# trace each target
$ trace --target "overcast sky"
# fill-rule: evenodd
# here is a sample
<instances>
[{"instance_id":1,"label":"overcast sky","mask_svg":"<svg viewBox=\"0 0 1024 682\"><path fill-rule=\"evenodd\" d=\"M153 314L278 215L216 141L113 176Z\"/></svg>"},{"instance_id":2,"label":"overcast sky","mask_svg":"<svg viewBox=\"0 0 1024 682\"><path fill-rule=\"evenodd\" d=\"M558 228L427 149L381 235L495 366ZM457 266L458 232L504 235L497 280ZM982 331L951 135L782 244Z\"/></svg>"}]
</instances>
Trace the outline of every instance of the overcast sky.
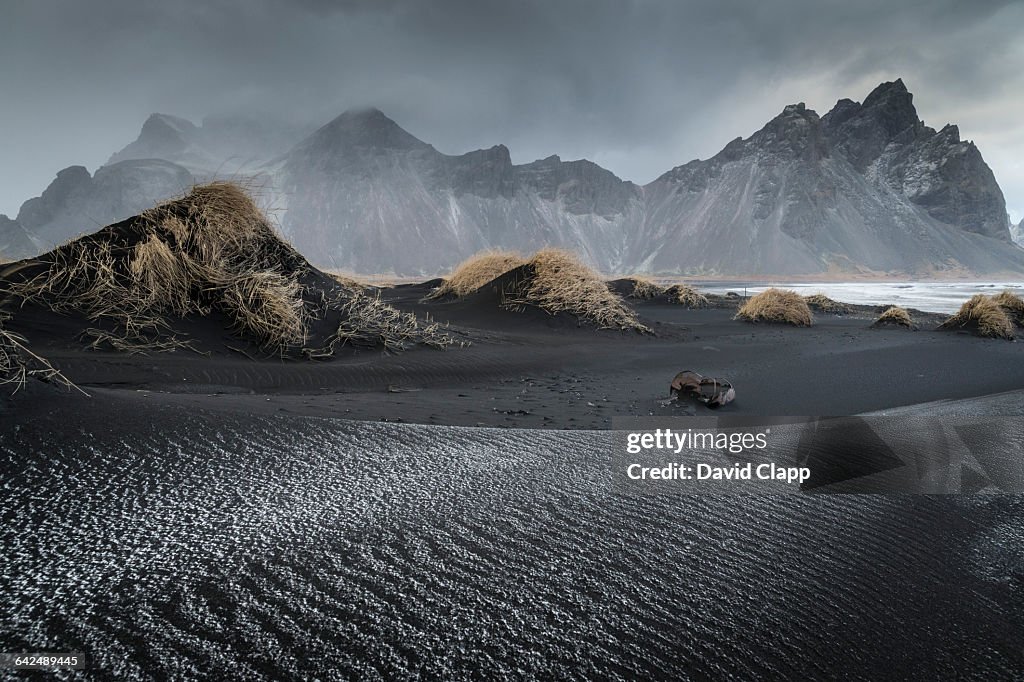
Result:
<instances>
[{"instance_id":1,"label":"overcast sky","mask_svg":"<svg viewBox=\"0 0 1024 682\"><path fill-rule=\"evenodd\" d=\"M1024 215L1024 2L935 0L708 1L580 0L348 0L222 0L218 2L3 0L0 10L0 212L15 215L22 201L41 192L60 168L79 163L92 171L136 136L145 117L154 110L200 121L204 115L242 112L320 125L349 107L376 105L415 135L449 154L505 143L518 164L556 153L565 159L588 158L633 181L644 184L677 164L713 155L733 137L750 135L789 103L803 101L823 115L841 96L861 101L877 82L903 77L926 124L958 123L963 138L975 140L1000 183L1015 222Z\"/></svg>"}]
</instances>

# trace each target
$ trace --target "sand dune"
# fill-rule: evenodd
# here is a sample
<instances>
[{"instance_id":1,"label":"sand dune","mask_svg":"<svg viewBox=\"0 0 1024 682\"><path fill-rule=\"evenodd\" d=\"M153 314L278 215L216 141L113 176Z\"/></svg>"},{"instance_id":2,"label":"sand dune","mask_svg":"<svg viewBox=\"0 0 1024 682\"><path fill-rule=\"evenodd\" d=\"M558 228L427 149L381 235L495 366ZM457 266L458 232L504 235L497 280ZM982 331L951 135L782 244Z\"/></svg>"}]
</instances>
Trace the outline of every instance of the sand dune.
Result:
<instances>
[{"instance_id":1,"label":"sand dune","mask_svg":"<svg viewBox=\"0 0 1024 682\"><path fill-rule=\"evenodd\" d=\"M606 458L608 432L469 429L361 423L282 415L246 417L165 404L155 395L92 402L93 410L68 414L43 414L0 436L4 487L0 585L10 601L0 616L0 638L8 649L75 649L89 652L95 673L126 679L204 674L252 679L465 677L656 678L667 676L790 678L794 676L941 677L968 670L979 679L1009 678L1022 668L1019 580L1023 566L999 539L1024 532L1024 507L1017 497L736 496L632 495L610 484Z\"/></svg>"}]
</instances>

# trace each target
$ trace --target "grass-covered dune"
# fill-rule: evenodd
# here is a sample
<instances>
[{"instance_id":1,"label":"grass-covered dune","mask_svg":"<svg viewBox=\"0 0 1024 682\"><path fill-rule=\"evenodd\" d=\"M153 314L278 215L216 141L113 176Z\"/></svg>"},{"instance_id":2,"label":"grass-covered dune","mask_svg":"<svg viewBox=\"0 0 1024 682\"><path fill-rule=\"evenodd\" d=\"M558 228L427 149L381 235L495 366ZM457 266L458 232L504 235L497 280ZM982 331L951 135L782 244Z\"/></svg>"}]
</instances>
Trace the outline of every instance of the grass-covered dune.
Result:
<instances>
[{"instance_id":1,"label":"grass-covered dune","mask_svg":"<svg viewBox=\"0 0 1024 682\"><path fill-rule=\"evenodd\" d=\"M620 295L612 291L602 276L587 266L575 254L559 249L545 248L526 258L506 252L488 252L472 257L457 267L426 299L465 298L486 290L496 291L500 296L499 305L506 310L519 311L538 309L553 315L570 315L582 323L598 328L650 332L648 328Z\"/></svg>"},{"instance_id":2,"label":"grass-covered dune","mask_svg":"<svg viewBox=\"0 0 1024 682\"><path fill-rule=\"evenodd\" d=\"M438 325L390 307L363 288L347 285L313 267L279 235L245 190L233 183L216 182L195 187L186 195L72 241L38 257L9 265L0 272L0 289L9 312L17 316L19 308L37 307L85 320L80 336L89 346L131 352L169 351L181 348L201 349L183 329L205 320L220 333L226 327L235 338L271 355L315 357L329 355L342 345L397 350L416 344L444 347L454 342Z\"/></svg>"}]
</instances>

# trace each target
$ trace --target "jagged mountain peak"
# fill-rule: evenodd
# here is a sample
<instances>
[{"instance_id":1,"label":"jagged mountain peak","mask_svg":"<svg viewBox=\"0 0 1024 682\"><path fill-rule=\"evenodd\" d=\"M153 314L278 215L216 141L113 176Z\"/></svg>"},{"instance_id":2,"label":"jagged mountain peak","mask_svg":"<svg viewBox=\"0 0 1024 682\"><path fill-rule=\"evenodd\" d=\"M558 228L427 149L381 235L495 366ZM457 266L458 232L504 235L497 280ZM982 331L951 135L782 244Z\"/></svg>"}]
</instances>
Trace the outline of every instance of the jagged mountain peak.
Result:
<instances>
[{"instance_id":1,"label":"jagged mountain peak","mask_svg":"<svg viewBox=\"0 0 1024 682\"><path fill-rule=\"evenodd\" d=\"M476 155L480 155L492 158L500 159L511 163L511 154L509 148L503 144L497 144L489 148L476 150L469 152L462 156Z\"/></svg>"},{"instance_id":2,"label":"jagged mountain peak","mask_svg":"<svg viewBox=\"0 0 1024 682\"><path fill-rule=\"evenodd\" d=\"M812 109L808 109L804 102L800 102L786 105L781 112L767 123L762 130L791 126L802 127L808 123L815 124L819 121L819 115Z\"/></svg>"},{"instance_id":3,"label":"jagged mountain peak","mask_svg":"<svg viewBox=\"0 0 1024 682\"><path fill-rule=\"evenodd\" d=\"M815 111L806 107L804 102L786 105L782 112L772 119L762 128L741 144L730 143L716 158L721 161L727 160L745 154L769 155L776 160L796 157L816 160L828 156L828 149L824 139L820 119Z\"/></svg>"},{"instance_id":4,"label":"jagged mountain peak","mask_svg":"<svg viewBox=\"0 0 1024 682\"><path fill-rule=\"evenodd\" d=\"M65 241L68 237L87 232L137 213L169 197L180 194L195 182L195 178L183 167L162 159L147 158L128 160L105 165L92 174L83 166L73 166L63 169L41 194L24 202L19 211L16 222L42 245L51 246Z\"/></svg>"},{"instance_id":5,"label":"jagged mountain peak","mask_svg":"<svg viewBox=\"0 0 1024 682\"><path fill-rule=\"evenodd\" d=\"M902 79L898 77L896 80L882 82L871 91L865 100L867 106L872 99L886 96L891 93L900 94L898 93L909 94L908 89Z\"/></svg>"},{"instance_id":6,"label":"jagged mountain peak","mask_svg":"<svg viewBox=\"0 0 1024 682\"><path fill-rule=\"evenodd\" d=\"M170 159L175 158L183 152L195 138L198 128L186 119L162 113L153 113L144 122L137 138L120 151L112 155L107 161L108 165L129 159L152 158Z\"/></svg>"},{"instance_id":7,"label":"jagged mountain peak","mask_svg":"<svg viewBox=\"0 0 1024 682\"><path fill-rule=\"evenodd\" d=\"M377 121L386 123L397 126L397 124L380 109L372 106L356 107L346 110L336 117L334 120L363 121L368 123Z\"/></svg>"},{"instance_id":8,"label":"jagged mountain peak","mask_svg":"<svg viewBox=\"0 0 1024 682\"><path fill-rule=\"evenodd\" d=\"M18 259L30 256L38 252L39 247L20 223L4 214L0 214L0 257L8 259Z\"/></svg>"},{"instance_id":9,"label":"jagged mountain peak","mask_svg":"<svg viewBox=\"0 0 1024 682\"><path fill-rule=\"evenodd\" d=\"M420 140L405 130L376 107L367 107L347 110L319 129L298 146L302 147L312 144L331 150L354 147L387 150L411 150L432 148L428 144Z\"/></svg>"},{"instance_id":10,"label":"jagged mountain peak","mask_svg":"<svg viewBox=\"0 0 1024 682\"><path fill-rule=\"evenodd\" d=\"M85 166L77 165L72 165L57 172L56 177L59 183L77 182L89 179L91 175Z\"/></svg>"},{"instance_id":11,"label":"jagged mountain peak","mask_svg":"<svg viewBox=\"0 0 1024 682\"><path fill-rule=\"evenodd\" d=\"M890 144L908 144L921 137L935 133L921 121L913 104L913 97L901 79L879 85L871 91L862 104L846 99L839 100L833 109L822 118L825 133L833 148L839 150L859 171L863 171L882 154Z\"/></svg>"},{"instance_id":12,"label":"jagged mountain peak","mask_svg":"<svg viewBox=\"0 0 1024 682\"><path fill-rule=\"evenodd\" d=\"M1024 252L1010 243L1009 221L1000 189L977 148L952 124L936 131L919 121L912 96L901 79L876 86L861 103L843 98L823 117L801 102L787 105L751 136L732 140L713 158L681 165L640 188L586 159L565 162L557 154L516 166L505 144L449 156L413 136L377 108L349 109L310 134L309 128L273 138L274 126L229 119L193 124L164 114L150 116L143 135L122 154L133 161L109 165L92 176L83 168L65 169L44 193L23 206L17 220L2 223L0 231L18 237L19 228L46 242L61 241L89 226L82 220L116 215L137 197L153 197L247 157L285 206L280 225L294 244L321 264L370 272L433 274L479 250L497 247L528 251L546 244L574 249L603 270L700 274L810 274L828 272L912 273L925 276L941 272L1024 272ZM177 152L171 143L184 137L188 144ZM157 154L164 139L169 156Z\"/></svg>"},{"instance_id":13,"label":"jagged mountain peak","mask_svg":"<svg viewBox=\"0 0 1024 682\"><path fill-rule=\"evenodd\" d=\"M919 127L921 123L913 103L913 94L908 91L901 79L895 81L883 83L876 87L864 100L862 111L872 113L876 121L882 126L891 137L895 137L907 130Z\"/></svg>"}]
</instances>

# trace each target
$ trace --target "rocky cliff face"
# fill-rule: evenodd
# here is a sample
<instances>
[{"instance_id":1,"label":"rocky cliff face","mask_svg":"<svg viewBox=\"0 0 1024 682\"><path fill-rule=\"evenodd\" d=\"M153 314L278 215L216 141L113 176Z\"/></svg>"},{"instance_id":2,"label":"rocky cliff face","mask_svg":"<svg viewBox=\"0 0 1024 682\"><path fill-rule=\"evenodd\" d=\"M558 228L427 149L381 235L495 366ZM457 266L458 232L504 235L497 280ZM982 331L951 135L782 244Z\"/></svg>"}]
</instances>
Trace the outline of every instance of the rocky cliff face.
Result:
<instances>
[{"instance_id":1,"label":"rocky cliff face","mask_svg":"<svg viewBox=\"0 0 1024 682\"><path fill-rule=\"evenodd\" d=\"M93 176L82 166L73 166L60 171L55 179L40 196L26 201L22 206L17 217L17 223L35 238L36 242L44 249L50 248L76 235L93 231L103 226L138 213L165 199L181 194L194 184L194 177L184 167L162 160L149 159L119 162L99 168Z\"/></svg>"},{"instance_id":2,"label":"rocky cliff face","mask_svg":"<svg viewBox=\"0 0 1024 682\"><path fill-rule=\"evenodd\" d=\"M931 217L964 230L1004 240L1009 238L1003 197L993 175L973 143L960 141L958 126L947 125L937 132L918 119L910 94L900 80L878 86L861 105L843 99L823 120L826 134L832 146L864 174L882 183L926 210Z\"/></svg>"},{"instance_id":3,"label":"rocky cliff face","mask_svg":"<svg viewBox=\"0 0 1024 682\"><path fill-rule=\"evenodd\" d=\"M406 132L377 109L346 112L310 136L289 153L275 175L286 209L281 223L286 234L301 251L332 267L369 271L428 274L450 266L480 249L501 247L525 250L551 244L574 248L605 268L615 265L623 252L626 216L638 209L642 195L640 189L590 162L563 162L555 156L523 166L512 165L508 149L502 145L457 156L445 155Z\"/></svg>"},{"instance_id":4,"label":"rocky cliff face","mask_svg":"<svg viewBox=\"0 0 1024 682\"><path fill-rule=\"evenodd\" d=\"M3 214L0 214L0 260L18 260L33 255L38 252L39 248L27 231L16 221Z\"/></svg>"},{"instance_id":5,"label":"rocky cliff face","mask_svg":"<svg viewBox=\"0 0 1024 682\"><path fill-rule=\"evenodd\" d=\"M1024 219L1022 219L1018 225L1011 225L1010 230L1012 240L1017 244L1024 247Z\"/></svg>"},{"instance_id":6,"label":"rocky cliff face","mask_svg":"<svg viewBox=\"0 0 1024 682\"><path fill-rule=\"evenodd\" d=\"M944 272L1020 270L1022 252L1011 244L1003 197L992 174L974 144L961 141L955 125L937 132L920 121L902 81L881 84L861 104L842 99L823 118L799 104L790 106L750 138L735 140L712 159L681 165L645 187L648 210L640 238L626 260L653 271L681 271L694 274L807 274L843 271L869 271L930 275Z\"/></svg>"},{"instance_id":7,"label":"rocky cliff face","mask_svg":"<svg viewBox=\"0 0 1024 682\"><path fill-rule=\"evenodd\" d=\"M290 147L294 133L228 120L206 120L201 127L167 115L152 115L137 138L92 177L82 167L67 168L40 197L25 203L17 222L44 241L54 242L139 209L195 180L209 179L231 159L240 160L243 177L256 177L288 238L316 264L358 271L432 275L485 248L507 248L529 251L548 245L573 248L605 272L681 273L699 275L791 275L871 272L910 276L1024 271L1024 251L1013 243L1001 191L977 148L951 124L937 131L922 122L902 81L881 84L860 103L843 98L824 117L800 104L790 105L749 138L736 138L714 157L678 166L641 188L586 160L566 162L555 156L515 166L505 145L454 156L442 154L375 109L346 112Z\"/></svg>"},{"instance_id":8,"label":"rocky cliff face","mask_svg":"<svg viewBox=\"0 0 1024 682\"><path fill-rule=\"evenodd\" d=\"M577 249L605 271L704 274L766 275L873 272L923 276L1024 270L1024 252L1013 246L1000 188L975 145L961 140L955 125L936 131L921 121L902 81L881 84L860 103L842 99L822 118L802 104L791 105L748 139L737 138L713 158L681 165L641 188L587 161L562 162L557 156L516 167L504 146L448 157L402 130L379 111L349 112L330 123L291 152L278 175L289 206L282 223L287 234L301 249L336 267L427 274L445 268L480 249L498 247L531 250L547 244Z\"/></svg>"}]
</instances>

